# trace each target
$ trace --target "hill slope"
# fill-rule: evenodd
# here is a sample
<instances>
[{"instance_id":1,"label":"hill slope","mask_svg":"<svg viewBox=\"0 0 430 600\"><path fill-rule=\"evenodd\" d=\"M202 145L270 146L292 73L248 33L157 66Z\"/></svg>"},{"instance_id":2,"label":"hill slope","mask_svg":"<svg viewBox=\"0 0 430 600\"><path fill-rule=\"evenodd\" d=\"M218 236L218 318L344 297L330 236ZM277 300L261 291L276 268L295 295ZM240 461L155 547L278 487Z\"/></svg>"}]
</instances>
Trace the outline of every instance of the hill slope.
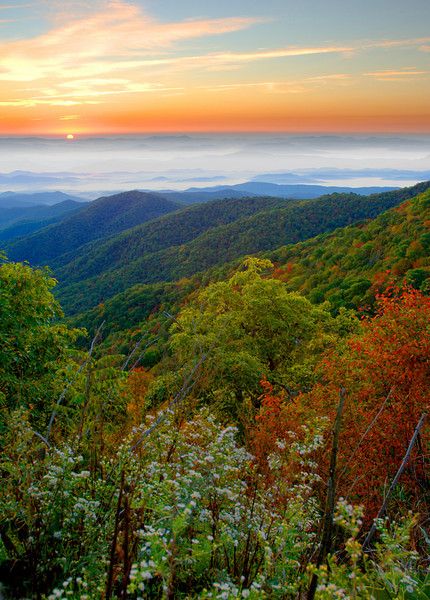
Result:
<instances>
[{"instance_id":1,"label":"hill slope","mask_svg":"<svg viewBox=\"0 0 430 600\"><path fill-rule=\"evenodd\" d=\"M314 302L330 301L335 310L342 306L355 309L373 303L376 294L392 284L399 284L404 281L423 291L430 292L430 189L397 207L382 214L372 221L364 224L342 228L295 245L283 247L265 255L278 265L276 276L284 281L290 289L306 295Z\"/></svg>"},{"instance_id":2,"label":"hill slope","mask_svg":"<svg viewBox=\"0 0 430 600\"><path fill-rule=\"evenodd\" d=\"M216 226L212 219L212 226L185 243L177 218L183 219L184 226L193 211L189 209L123 233L104 242L87 248L79 258L57 269L56 274L62 282L58 289L61 300L67 311L76 312L96 304L136 283L151 283L173 280L191 276L244 255L277 248L282 245L297 242L327 231L378 215L385 210L416 194L430 184L420 184L412 188L365 197L352 194L344 195L335 194L315 200L288 203L258 211L229 223ZM206 209L231 205L232 201L218 202L194 208L196 215L204 215ZM258 207L263 199L235 200L236 205L251 203ZM154 225L157 229L155 244L152 238ZM198 227L189 233L198 232Z\"/></svg>"},{"instance_id":3,"label":"hill slope","mask_svg":"<svg viewBox=\"0 0 430 600\"><path fill-rule=\"evenodd\" d=\"M92 202L82 211L65 219L58 224L50 226L31 235L6 245L7 254L13 260L27 260L34 264L50 264L54 259L67 252L72 252L89 241L115 234L141 223L178 209L179 204L158 195L135 191L131 191L111 196L100 198Z\"/></svg>"},{"instance_id":4,"label":"hill slope","mask_svg":"<svg viewBox=\"0 0 430 600\"><path fill-rule=\"evenodd\" d=\"M274 276L283 280L291 291L298 291L307 296L314 302L329 301L335 311L342 306L356 309L364 305L372 304L377 293L393 283L401 283L404 279L424 290L430 290L430 189L397 207L380 214L374 220L337 229L294 245L286 246L264 254L276 264ZM123 345L124 350L134 333L146 328L152 330L167 321L162 312L166 310L175 314L188 295L207 282L224 279L238 265L237 261L181 281L149 284L137 284L107 300L102 306L90 309L73 318L73 323L94 329L101 320L105 320L110 337L110 343Z\"/></svg>"},{"instance_id":5,"label":"hill slope","mask_svg":"<svg viewBox=\"0 0 430 600\"><path fill-rule=\"evenodd\" d=\"M57 222L72 214L84 209L87 203L67 200L54 205L42 205L26 207L0 209L0 240L10 240L14 238L30 234L52 223Z\"/></svg>"},{"instance_id":6,"label":"hill slope","mask_svg":"<svg viewBox=\"0 0 430 600\"><path fill-rule=\"evenodd\" d=\"M148 254L152 254L173 247L182 246L206 232L248 217L267 209L279 209L285 206L285 200L270 198L249 198L222 200L191 206L129 229L115 236L83 246L76 254L64 254L51 264L63 280L69 282L81 280L93 275L97 275L106 270L124 266Z\"/></svg>"}]
</instances>

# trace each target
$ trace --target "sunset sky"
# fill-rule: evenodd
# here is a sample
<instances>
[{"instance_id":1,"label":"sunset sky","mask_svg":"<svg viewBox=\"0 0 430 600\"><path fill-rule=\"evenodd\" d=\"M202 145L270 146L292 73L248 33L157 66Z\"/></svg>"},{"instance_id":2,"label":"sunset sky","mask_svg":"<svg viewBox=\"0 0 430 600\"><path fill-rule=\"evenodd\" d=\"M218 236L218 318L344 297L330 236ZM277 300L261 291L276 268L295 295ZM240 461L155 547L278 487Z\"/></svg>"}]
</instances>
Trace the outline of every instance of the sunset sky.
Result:
<instances>
[{"instance_id":1,"label":"sunset sky","mask_svg":"<svg viewBox=\"0 0 430 600\"><path fill-rule=\"evenodd\" d=\"M430 132L430 0L118 0L114 1L42 0L22 3L8 0L0 5L0 135L49 135L184 131Z\"/></svg>"}]
</instances>

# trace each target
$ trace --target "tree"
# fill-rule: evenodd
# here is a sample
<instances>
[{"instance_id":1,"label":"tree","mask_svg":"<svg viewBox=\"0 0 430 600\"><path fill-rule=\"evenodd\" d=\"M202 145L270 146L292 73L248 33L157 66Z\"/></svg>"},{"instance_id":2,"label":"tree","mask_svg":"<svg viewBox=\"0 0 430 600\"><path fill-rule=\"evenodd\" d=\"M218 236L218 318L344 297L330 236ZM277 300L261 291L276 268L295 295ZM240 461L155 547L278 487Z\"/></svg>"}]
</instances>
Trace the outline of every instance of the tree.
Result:
<instances>
[{"instance_id":1,"label":"tree","mask_svg":"<svg viewBox=\"0 0 430 600\"><path fill-rule=\"evenodd\" d=\"M79 332L59 323L58 319L63 315L61 309L50 290L57 284L46 269L33 269L27 264L7 262L0 264L0 402L3 414L22 406L34 412L35 418L52 405L53 401L64 385L64 377L60 374L70 362L69 351Z\"/></svg>"},{"instance_id":2,"label":"tree","mask_svg":"<svg viewBox=\"0 0 430 600\"><path fill-rule=\"evenodd\" d=\"M429 410L430 366L430 299L412 288L378 296L376 316L362 319L360 332L325 355L319 367L323 378L308 393L301 395L293 405L284 396L274 393L270 385L264 384L262 405L257 418L257 426L251 434L250 443L263 464L278 440L289 443L291 432L300 436L301 426L325 415L333 423L340 388L345 387L347 396L339 447L339 494L366 507L366 520L375 516L381 504L387 483L393 478L402 460L421 414ZM428 502L429 481L425 473L428 466L425 451L428 440L428 432L424 427L411 461L402 478L398 494L409 505ZM327 454L324 450L318 458L323 479L327 470Z\"/></svg>"},{"instance_id":3,"label":"tree","mask_svg":"<svg viewBox=\"0 0 430 600\"><path fill-rule=\"evenodd\" d=\"M204 373L199 383L199 393L207 398L231 402L233 412L240 406L246 396L256 403L261 392L259 382L264 375L272 383L290 391L309 384L313 377L313 369L317 356L338 334L342 326L351 327L351 319L343 315L337 320L331 317L325 306L315 307L305 298L295 293L288 293L285 284L278 280L265 276L273 267L271 261L252 258L244 260L242 268L232 275L229 280L215 283L200 291L192 302L182 310L172 328L171 346L177 363L187 370L198 356L205 356Z\"/></svg>"}]
</instances>

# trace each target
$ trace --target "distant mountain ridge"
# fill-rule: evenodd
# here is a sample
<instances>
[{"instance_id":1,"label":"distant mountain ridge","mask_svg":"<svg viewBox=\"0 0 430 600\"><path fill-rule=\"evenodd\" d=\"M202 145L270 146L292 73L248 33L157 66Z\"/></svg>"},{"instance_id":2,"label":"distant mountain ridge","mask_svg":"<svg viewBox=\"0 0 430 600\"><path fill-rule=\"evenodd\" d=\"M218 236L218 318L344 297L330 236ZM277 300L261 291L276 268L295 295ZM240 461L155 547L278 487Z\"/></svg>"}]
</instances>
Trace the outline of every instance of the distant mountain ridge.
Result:
<instances>
[{"instance_id":1,"label":"distant mountain ridge","mask_svg":"<svg viewBox=\"0 0 430 600\"><path fill-rule=\"evenodd\" d=\"M259 196L281 197L287 199L310 199L331 193L357 193L361 195L368 195L398 189L397 187L378 186L364 187L334 186L303 184L282 184L266 181L251 180L243 183L230 185L223 184L204 187L191 187L184 190L165 189L157 190L146 188L138 188L142 192L154 194L185 204L191 204L220 199ZM87 192L82 192L82 196L76 196L57 191L35 192L15 192L10 191L0 193L0 208L14 208L48 204L53 205L68 200L73 200L77 202L86 202L94 197L93 193ZM98 197L105 197L120 194L125 192L113 190L99 193ZM169 181L168 178L158 177L152 181ZM69 180L65 178L65 182Z\"/></svg>"},{"instance_id":2,"label":"distant mountain ridge","mask_svg":"<svg viewBox=\"0 0 430 600\"><path fill-rule=\"evenodd\" d=\"M40 205L54 205L65 201L86 202L86 200L79 197L71 195L58 191L37 192L33 193L27 192L18 192L8 191L0 193L0 209L5 208L13 208L26 207Z\"/></svg>"},{"instance_id":3,"label":"distant mountain ridge","mask_svg":"<svg viewBox=\"0 0 430 600\"><path fill-rule=\"evenodd\" d=\"M305 199L311 199L333 193L354 193L366 196L389 191L393 191L400 188L383 186L359 187L315 185L301 184L280 184L262 181L249 181L243 183L231 185L219 185L207 187L191 187L183 191L166 190L162 190L158 192L166 197L187 203L202 202L214 199L220 199L232 197L267 196L298 200Z\"/></svg>"},{"instance_id":4,"label":"distant mountain ridge","mask_svg":"<svg viewBox=\"0 0 430 600\"><path fill-rule=\"evenodd\" d=\"M49 226L33 234L15 241L5 246L8 256L14 260L27 260L34 264L50 264L59 256L67 252L72 252L81 246L93 240L119 233L134 226L180 208L180 204L158 195L137 191L132 191L106 197L102 197L86 205L84 209L64 219L60 223Z\"/></svg>"},{"instance_id":5,"label":"distant mountain ridge","mask_svg":"<svg viewBox=\"0 0 430 600\"><path fill-rule=\"evenodd\" d=\"M75 213L85 208L86 202L77 202L73 200L66 200L53 205L38 205L25 207L0 209L0 240L7 241L22 236L28 235L53 223L60 221L70 214Z\"/></svg>"}]
</instances>

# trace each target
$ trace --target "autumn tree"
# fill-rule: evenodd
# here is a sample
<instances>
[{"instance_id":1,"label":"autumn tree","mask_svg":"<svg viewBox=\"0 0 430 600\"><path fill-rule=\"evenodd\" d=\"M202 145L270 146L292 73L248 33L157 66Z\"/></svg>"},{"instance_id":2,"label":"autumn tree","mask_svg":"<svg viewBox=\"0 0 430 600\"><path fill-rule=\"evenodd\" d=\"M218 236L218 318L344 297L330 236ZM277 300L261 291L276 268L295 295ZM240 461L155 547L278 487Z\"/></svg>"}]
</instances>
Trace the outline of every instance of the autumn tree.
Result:
<instances>
[{"instance_id":1,"label":"autumn tree","mask_svg":"<svg viewBox=\"0 0 430 600\"><path fill-rule=\"evenodd\" d=\"M319 366L323 380L292 404L284 397L274 392L270 385L264 384L262 404L252 436L252 444L262 460L269 454L277 439L288 441L291 431L298 434L302 425L322 415L333 423L340 388L345 387L347 396L340 442L339 465L339 494L352 501L362 503L367 507L367 518L375 516L383 497L385 486L390 482L401 462L422 413L428 411L430 382L430 299L411 287L377 297L377 315L362 320L359 333L326 355ZM428 497L429 484L426 475L428 434L424 428L408 470L402 478L398 493L406 504L420 503ZM318 458L323 479L327 468L327 454L323 452Z\"/></svg>"}]
</instances>

